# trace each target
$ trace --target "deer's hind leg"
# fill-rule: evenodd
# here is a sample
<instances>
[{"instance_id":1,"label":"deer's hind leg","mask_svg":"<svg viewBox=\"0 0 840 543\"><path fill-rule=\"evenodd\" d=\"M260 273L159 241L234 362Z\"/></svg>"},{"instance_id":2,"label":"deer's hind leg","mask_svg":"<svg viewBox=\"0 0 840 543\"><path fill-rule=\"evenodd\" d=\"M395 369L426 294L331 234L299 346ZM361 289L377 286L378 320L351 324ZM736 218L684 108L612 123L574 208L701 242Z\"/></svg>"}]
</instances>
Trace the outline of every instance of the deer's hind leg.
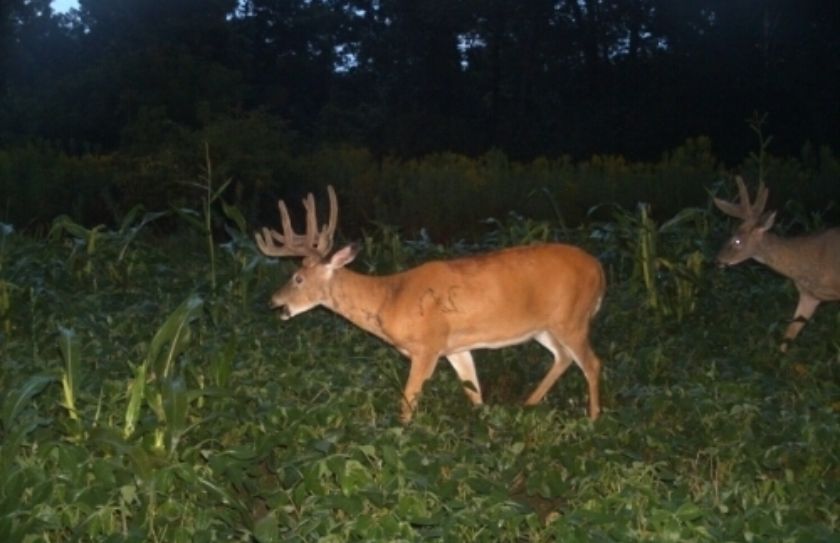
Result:
<instances>
[{"instance_id":1,"label":"deer's hind leg","mask_svg":"<svg viewBox=\"0 0 840 543\"><path fill-rule=\"evenodd\" d=\"M599 388L601 368L602 364L600 360L594 352L587 340L582 343L580 347L580 357L573 355L577 363L582 370L587 381L589 394L589 417L593 420L597 419L600 413L600 397Z\"/></svg>"},{"instance_id":2,"label":"deer's hind leg","mask_svg":"<svg viewBox=\"0 0 840 543\"><path fill-rule=\"evenodd\" d=\"M600 396L599 389L601 362L592 349L588 339L588 330L584 329L577 337L564 337L565 342L559 340L560 334L554 332L539 334L535 339L556 355L554 364L532 395L526 401L526 405L532 405L540 401L555 382L562 376L573 360L581 368L587 381L589 396L589 406L588 410L590 419L596 420L600 413Z\"/></svg>"},{"instance_id":3,"label":"deer's hind leg","mask_svg":"<svg viewBox=\"0 0 840 543\"><path fill-rule=\"evenodd\" d=\"M525 402L525 405L535 405L541 401L550 389L569 367L571 363L572 359L566 349L561 343L557 341L553 335L547 332L541 332L534 339L551 352L554 356L553 364L542 380Z\"/></svg>"},{"instance_id":4,"label":"deer's hind leg","mask_svg":"<svg viewBox=\"0 0 840 543\"><path fill-rule=\"evenodd\" d=\"M785 332L783 341L780 347L781 352L785 352L790 342L792 342L813 314L815 310L821 301L806 293L800 290L800 297L795 312L793 321L788 326Z\"/></svg>"}]
</instances>

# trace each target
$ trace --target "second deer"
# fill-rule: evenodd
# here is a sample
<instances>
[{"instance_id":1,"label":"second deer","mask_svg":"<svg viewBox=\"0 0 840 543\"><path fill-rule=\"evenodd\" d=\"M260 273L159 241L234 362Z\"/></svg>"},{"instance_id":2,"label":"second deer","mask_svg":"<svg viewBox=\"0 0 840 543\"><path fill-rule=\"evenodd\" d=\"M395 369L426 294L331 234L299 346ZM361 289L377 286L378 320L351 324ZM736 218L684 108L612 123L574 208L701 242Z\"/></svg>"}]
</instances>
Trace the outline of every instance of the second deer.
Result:
<instances>
[{"instance_id":1,"label":"second deer","mask_svg":"<svg viewBox=\"0 0 840 543\"><path fill-rule=\"evenodd\" d=\"M535 340L551 352L555 361L525 404L537 404L573 361L582 369L589 388L589 416L595 420L600 413L599 384L601 364L589 342L590 321L598 311L605 291L605 276L598 260L577 247L561 244L523 246L447 261L433 261L403 272L385 276L370 276L348 270L359 249L351 244L331 254L338 210L335 191L329 186L330 213L328 223L318 230L314 198L310 193L303 203L306 210L306 233L295 234L284 201L278 202L283 233L265 228L255 236L260 250L269 257L303 257L302 265L287 283L273 294L270 305L279 311L284 320L321 305L388 343L411 360L402 403L402 421L410 421L423 385L432 375L440 357L446 357L462 382L466 395L473 404L482 404L482 395L471 351L484 348L499 348Z\"/></svg>"},{"instance_id":2,"label":"second deer","mask_svg":"<svg viewBox=\"0 0 840 543\"><path fill-rule=\"evenodd\" d=\"M761 181L754 202L750 203L749 193L742 179L736 177L740 200L737 204L714 197L715 205L726 214L743 220L719 253L716 260L722 265L734 265L751 258L769 267L793 281L799 293L799 300L792 321L787 328L780 349L784 352L812 315L820 302L840 300L840 228L833 228L818 233L796 237L781 237L770 232L775 219L776 212L763 212L769 195L766 187Z\"/></svg>"}]
</instances>

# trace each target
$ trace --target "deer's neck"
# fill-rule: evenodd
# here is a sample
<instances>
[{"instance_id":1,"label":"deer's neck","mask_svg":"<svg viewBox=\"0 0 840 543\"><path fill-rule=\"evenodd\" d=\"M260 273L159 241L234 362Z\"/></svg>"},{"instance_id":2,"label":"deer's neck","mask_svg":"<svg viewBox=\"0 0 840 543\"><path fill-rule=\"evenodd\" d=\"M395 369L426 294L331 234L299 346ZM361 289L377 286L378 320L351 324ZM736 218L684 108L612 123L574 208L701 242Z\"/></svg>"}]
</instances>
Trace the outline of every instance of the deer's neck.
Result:
<instances>
[{"instance_id":1,"label":"deer's neck","mask_svg":"<svg viewBox=\"0 0 840 543\"><path fill-rule=\"evenodd\" d=\"M399 280L394 276L372 276L358 273L344 268L335 271L330 284L330 295L327 307L359 327L385 340L389 341L383 329L382 312L398 288Z\"/></svg>"},{"instance_id":2,"label":"deer's neck","mask_svg":"<svg viewBox=\"0 0 840 543\"><path fill-rule=\"evenodd\" d=\"M793 238L786 238L767 232L754 258L779 273L796 281L805 274L813 271L813 263L809 263L803 254L801 241Z\"/></svg>"}]
</instances>

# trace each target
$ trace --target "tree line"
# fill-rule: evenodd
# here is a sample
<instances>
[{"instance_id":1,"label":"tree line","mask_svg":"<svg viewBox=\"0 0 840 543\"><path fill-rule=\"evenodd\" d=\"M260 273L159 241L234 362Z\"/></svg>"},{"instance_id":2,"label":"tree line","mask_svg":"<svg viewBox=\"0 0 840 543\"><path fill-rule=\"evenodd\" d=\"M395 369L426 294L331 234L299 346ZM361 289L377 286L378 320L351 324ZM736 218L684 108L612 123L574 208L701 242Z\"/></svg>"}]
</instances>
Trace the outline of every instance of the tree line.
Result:
<instances>
[{"instance_id":1,"label":"tree line","mask_svg":"<svg viewBox=\"0 0 840 543\"><path fill-rule=\"evenodd\" d=\"M834 0L414 0L85 0L67 14L53 13L49 0L5 0L0 6L0 145L43 140L70 153L156 150L180 131L198 130L222 119L258 114L269 117L300 144L345 143L363 147L378 156L416 157L446 150L474 157L497 148L518 161L543 156L589 157L594 153L616 153L635 159L650 159L694 136L709 136L722 160L739 161L756 145L744 120L756 112L767 115L775 153L797 154L805 142L836 147L840 140L840 5Z\"/></svg>"}]
</instances>

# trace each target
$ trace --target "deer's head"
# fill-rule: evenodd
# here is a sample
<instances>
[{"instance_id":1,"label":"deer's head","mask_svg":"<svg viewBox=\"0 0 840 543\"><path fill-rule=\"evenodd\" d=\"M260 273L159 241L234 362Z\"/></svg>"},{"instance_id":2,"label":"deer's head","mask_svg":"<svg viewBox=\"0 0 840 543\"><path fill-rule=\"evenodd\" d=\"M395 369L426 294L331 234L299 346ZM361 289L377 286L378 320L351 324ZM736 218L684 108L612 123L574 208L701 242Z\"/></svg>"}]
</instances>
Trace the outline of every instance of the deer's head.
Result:
<instances>
[{"instance_id":1,"label":"deer's head","mask_svg":"<svg viewBox=\"0 0 840 543\"><path fill-rule=\"evenodd\" d=\"M330 257L337 220L338 210L336 194L333 188L329 185L328 192L330 203L329 222L319 230L317 224L315 201L311 193L302 201L306 212L306 229L304 234L296 234L292 228L287 207L281 199L278 203L283 233L266 228L255 234L257 245L264 255L277 257L303 257L302 264L287 282L272 295L269 306L280 311L281 318L285 320L327 302L330 298L330 283L335 271L352 262L358 251L358 246L349 245L338 251Z\"/></svg>"},{"instance_id":2,"label":"deer's head","mask_svg":"<svg viewBox=\"0 0 840 543\"><path fill-rule=\"evenodd\" d=\"M755 201L750 203L749 193L740 175L736 180L739 192L739 203L729 202L718 198L714 198L715 205L726 214L742 220L735 230L733 234L720 250L716 258L719 266L726 266L735 265L757 255L764 235L773 225L775 218L775 212L764 213L764 208L767 202L768 190L764 184L760 182Z\"/></svg>"}]
</instances>

